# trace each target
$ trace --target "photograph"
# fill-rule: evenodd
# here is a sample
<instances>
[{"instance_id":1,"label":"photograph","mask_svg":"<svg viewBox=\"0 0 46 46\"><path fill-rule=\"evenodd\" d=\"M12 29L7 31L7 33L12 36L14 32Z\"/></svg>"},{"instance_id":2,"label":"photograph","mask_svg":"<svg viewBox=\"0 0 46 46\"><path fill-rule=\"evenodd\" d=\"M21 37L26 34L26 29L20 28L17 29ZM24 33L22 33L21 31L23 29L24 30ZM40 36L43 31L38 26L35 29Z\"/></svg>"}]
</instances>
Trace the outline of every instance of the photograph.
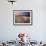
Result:
<instances>
[{"instance_id":1,"label":"photograph","mask_svg":"<svg viewBox=\"0 0 46 46\"><path fill-rule=\"evenodd\" d=\"M13 10L13 24L32 24L32 10Z\"/></svg>"}]
</instances>

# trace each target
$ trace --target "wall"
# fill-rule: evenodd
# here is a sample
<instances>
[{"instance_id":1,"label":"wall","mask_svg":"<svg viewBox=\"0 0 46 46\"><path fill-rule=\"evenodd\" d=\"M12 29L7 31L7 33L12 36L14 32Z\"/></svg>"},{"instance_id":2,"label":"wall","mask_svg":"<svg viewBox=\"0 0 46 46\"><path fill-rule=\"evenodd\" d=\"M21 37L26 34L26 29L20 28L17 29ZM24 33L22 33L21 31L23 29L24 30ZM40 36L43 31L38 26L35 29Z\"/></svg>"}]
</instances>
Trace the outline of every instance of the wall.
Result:
<instances>
[{"instance_id":1,"label":"wall","mask_svg":"<svg viewBox=\"0 0 46 46\"><path fill-rule=\"evenodd\" d=\"M15 5L13 5L9 2L6 0L0 0L0 41L3 40L12 40L10 39L15 40L15 38L16 38L18 33L20 32L24 32L29 33L31 34L31 38L34 40L40 41L43 40L43 41L46 40L46 1L44 0L15 0L17 1L13 4ZM17 9L22 10L20 9L25 10L23 9L28 10L32 9L33 11L33 25L31 26L14 26L13 23L13 10L19 10Z\"/></svg>"}]
</instances>

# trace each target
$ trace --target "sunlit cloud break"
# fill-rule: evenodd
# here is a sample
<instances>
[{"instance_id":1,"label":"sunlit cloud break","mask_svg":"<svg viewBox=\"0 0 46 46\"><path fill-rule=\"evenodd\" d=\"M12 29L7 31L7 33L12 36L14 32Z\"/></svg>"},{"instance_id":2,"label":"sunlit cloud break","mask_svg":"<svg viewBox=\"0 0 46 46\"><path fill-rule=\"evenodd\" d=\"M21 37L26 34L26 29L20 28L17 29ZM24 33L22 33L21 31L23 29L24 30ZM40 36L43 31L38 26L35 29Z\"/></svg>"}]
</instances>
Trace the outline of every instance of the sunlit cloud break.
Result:
<instances>
[{"instance_id":1,"label":"sunlit cloud break","mask_svg":"<svg viewBox=\"0 0 46 46\"><path fill-rule=\"evenodd\" d=\"M30 16L30 12L16 12L16 15L28 16Z\"/></svg>"}]
</instances>

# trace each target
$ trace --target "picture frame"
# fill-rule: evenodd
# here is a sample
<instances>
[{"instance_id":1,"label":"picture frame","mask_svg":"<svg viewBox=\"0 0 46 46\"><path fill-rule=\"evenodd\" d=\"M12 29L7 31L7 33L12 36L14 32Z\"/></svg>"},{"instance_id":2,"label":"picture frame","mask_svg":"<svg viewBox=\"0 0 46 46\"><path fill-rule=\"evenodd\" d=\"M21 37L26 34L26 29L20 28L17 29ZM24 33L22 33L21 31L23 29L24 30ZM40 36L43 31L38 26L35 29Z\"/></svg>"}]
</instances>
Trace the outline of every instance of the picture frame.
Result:
<instances>
[{"instance_id":1,"label":"picture frame","mask_svg":"<svg viewBox=\"0 0 46 46\"><path fill-rule=\"evenodd\" d=\"M13 25L32 25L32 10L13 10Z\"/></svg>"}]
</instances>

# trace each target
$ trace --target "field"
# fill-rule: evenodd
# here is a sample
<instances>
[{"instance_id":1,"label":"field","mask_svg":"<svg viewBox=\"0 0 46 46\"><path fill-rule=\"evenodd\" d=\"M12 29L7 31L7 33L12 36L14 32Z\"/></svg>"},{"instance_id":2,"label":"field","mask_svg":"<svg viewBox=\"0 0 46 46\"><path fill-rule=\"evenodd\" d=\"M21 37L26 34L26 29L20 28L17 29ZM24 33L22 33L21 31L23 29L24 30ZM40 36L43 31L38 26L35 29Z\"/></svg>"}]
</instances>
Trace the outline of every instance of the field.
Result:
<instances>
[{"instance_id":1,"label":"field","mask_svg":"<svg viewBox=\"0 0 46 46\"><path fill-rule=\"evenodd\" d=\"M15 23L30 23L30 16L28 16L16 15L15 18Z\"/></svg>"}]
</instances>

